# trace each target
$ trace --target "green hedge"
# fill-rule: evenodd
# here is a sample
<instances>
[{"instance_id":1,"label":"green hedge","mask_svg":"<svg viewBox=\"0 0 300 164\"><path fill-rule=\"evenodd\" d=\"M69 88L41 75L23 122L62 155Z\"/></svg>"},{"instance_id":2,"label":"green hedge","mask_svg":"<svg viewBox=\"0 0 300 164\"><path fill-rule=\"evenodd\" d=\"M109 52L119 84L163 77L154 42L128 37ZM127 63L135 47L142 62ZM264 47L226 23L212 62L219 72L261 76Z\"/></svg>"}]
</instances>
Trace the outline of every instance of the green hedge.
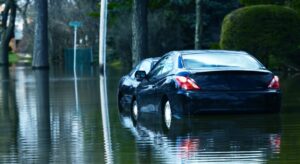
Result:
<instances>
[{"instance_id":1,"label":"green hedge","mask_svg":"<svg viewBox=\"0 0 300 164\"><path fill-rule=\"evenodd\" d=\"M220 45L221 49L239 50L243 50L251 53L263 61L264 64L268 65L268 58L271 54L277 57L285 59L292 58L300 59L295 55L299 52L300 38L300 17L295 10L275 5L257 5L255 6L251 6L238 9L230 13L224 18L222 27Z\"/></svg>"},{"instance_id":2,"label":"green hedge","mask_svg":"<svg viewBox=\"0 0 300 164\"><path fill-rule=\"evenodd\" d=\"M239 0L240 3L247 6L253 5L268 4L272 4L283 5L285 2L285 0ZM294 0L296 1L298 0Z\"/></svg>"},{"instance_id":3,"label":"green hedge","mask_svg":"<svg viewBox=\"0 0 300 164\"><path fill-rule=\"evenodd\" d=\"M299 13L300 13L300 0L287 0L287 5L295 10Z\"/></svg>"}]
</instances>

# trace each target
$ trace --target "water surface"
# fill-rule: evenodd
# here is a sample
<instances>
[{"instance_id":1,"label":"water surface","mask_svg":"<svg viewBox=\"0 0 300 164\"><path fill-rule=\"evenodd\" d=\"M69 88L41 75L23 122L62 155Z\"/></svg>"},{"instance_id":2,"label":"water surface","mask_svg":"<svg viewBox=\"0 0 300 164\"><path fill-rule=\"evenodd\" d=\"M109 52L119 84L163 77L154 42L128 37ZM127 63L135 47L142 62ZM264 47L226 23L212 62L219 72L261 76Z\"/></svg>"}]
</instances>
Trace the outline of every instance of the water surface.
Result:
<instances>
[{"instance_id":1,"label":"water surface","mask_svg":"<svg viewBox=\"0 0 300 164\"><path fill-rule=\"evenodd\" d=\"M79 67L75 77L73 70L56 67L49 71L41 70L34 70L24 67L15 67L8 70L0 68L0 163L248 163L300 163L300 76L291 75L281 77L281 82L283 89L283 110L281 114L255 114L205 115L192 118L181 119L174 121L169 132L162 128L160 118L154 115L147 116L137 124L133 124L128 114L118 112L116 98L118 81L121 75L120 71L108 68L107 77L101 76L95 67ZM105 98L106 93L101 92L107 89L107 97Z\"/></svg>"}]
</instances>

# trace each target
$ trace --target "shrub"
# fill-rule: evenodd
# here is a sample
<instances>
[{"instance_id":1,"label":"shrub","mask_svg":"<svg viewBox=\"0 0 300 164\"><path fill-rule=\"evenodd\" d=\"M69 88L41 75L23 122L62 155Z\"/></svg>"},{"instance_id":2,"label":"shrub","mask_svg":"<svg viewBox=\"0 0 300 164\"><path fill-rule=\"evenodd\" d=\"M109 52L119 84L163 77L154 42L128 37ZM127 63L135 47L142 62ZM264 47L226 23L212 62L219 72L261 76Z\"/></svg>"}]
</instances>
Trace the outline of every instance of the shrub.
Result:
<instances>
[{"instance_id":1,"label":"shrub","mask_svg":"<svg viewBox=\"0 0 300 164\"><path fill-rule=\"evenodd\" d=\"M299 13L300 13L300 0L288 0L287 3L288 6L295 10Z\"/></svg>"},{"instance_id":2,"label":"shrub","mask_svg":"<svg viewBox=\"0 0 300 164\"><path fill-rule=\"evenodd\" d=\"M247 51L262 60L265 65L268 65L268 56L272 54L278 58L287 59L291 57L298 58L297 52L299 52L300 34L300 16L294 10L276 5L258 5L256 6L251 6L238 9L229 14L224 18L222 28L220 46L222 49L241 50Z\"/></svg>"}]
</instances>

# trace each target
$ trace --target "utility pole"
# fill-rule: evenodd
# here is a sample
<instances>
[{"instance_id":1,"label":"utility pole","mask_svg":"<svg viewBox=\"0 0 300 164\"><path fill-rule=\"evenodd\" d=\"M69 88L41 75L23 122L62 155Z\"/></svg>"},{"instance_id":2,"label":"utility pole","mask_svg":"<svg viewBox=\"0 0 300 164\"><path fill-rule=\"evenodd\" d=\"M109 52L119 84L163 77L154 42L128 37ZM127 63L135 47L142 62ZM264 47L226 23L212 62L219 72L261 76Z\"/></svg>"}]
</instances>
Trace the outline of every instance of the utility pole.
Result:
<instances>
[{"instance_id":1,"label":"utility pole","mask_svg":"<svg viewBox=\"0 0 300 164\"><path fill-rule=\"evenodd\" d=\"M111 136L110 129L111 131L110 125L109 114L108 105L107 90L107 86L106 79L107 81L106 74L106 42L107 22L107 0L101 0L100 18L99 41L99 55L100 77L100 93L101 111L102 115L103 135L105 145L104 148L104 152L106 157L105 163L110 164L114 163L113 162L112 153L112 147Z\"/></svg>"},{"instance_id":2,"label":"utility pole","mask_svg":"<svg viewBox=\"0 0 300 164\"><path fill-rule=\"evenodd\" d=\"M101 0L100 16L100 20L99 39L99 61L100 69L102 73L106 71L106 41L107 23L107 0Z\"/></svg>"}]
</instances>

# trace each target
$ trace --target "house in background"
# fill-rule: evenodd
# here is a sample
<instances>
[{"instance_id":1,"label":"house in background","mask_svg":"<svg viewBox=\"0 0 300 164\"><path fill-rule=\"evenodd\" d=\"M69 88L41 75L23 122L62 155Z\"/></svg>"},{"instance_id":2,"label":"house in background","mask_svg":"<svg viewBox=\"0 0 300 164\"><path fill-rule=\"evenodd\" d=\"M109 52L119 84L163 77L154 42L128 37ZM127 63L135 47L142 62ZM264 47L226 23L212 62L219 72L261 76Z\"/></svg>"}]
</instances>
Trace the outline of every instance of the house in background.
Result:
<instances>
[{"instance_id":1,"label":"house in background","mask_svg":"<svg viewBox=\"0 0 300 164\"><path fill-rule=\"evenodd\" d=\"M21 16L17 15L15 24L15 28L14 37L10 42L10 46L13 52L17 52L18 51L17 47L19 42L23 39L23 33L24 25L24 21Z\"/></svg>"},{"instance_id":2,"label":"house in background","mask_svg":"<svg viewBox=\"0 0 300 164\"><path fill-rule=\"evenodd\" d=\"M23 37L24 21L21 16L17 13L16 19L15 22L14 38L10 41L9 45L11 49L11 51L16 52L17 52L17 47L18 43ZM5 4L1 4L3 5L0 5L0 13L2 13L5 7ZM2 36L1 30L0 29L0 39ZM0 22L2 23L1 19L3 18L1 16L0 18ZM0 45L1 43L1 38L0 40ZM9 21L9 18L8 19Z\"/></svg>"}]
</instances>

